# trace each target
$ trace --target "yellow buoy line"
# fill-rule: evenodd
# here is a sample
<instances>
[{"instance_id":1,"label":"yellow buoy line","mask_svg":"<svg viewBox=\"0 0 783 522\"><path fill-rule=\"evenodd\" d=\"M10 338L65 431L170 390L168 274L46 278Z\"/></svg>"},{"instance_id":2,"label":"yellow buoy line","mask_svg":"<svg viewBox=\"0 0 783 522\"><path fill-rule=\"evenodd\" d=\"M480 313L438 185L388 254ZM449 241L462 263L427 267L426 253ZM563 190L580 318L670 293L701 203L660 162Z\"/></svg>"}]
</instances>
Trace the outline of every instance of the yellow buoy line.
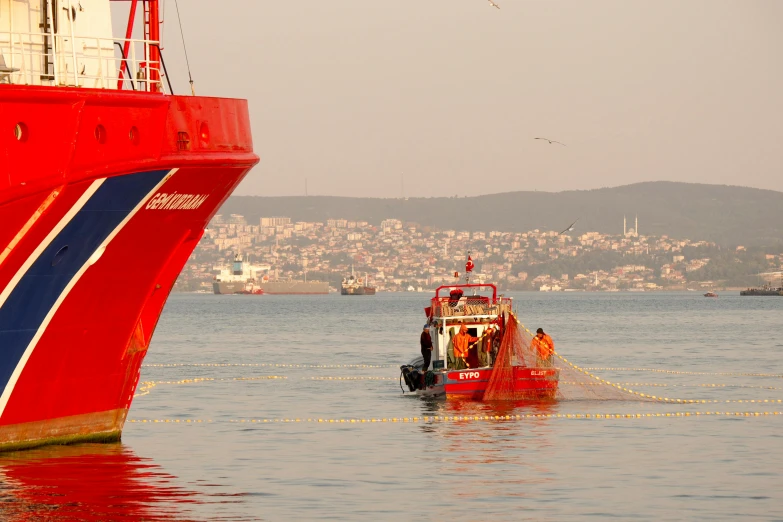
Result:
<instances>
[{"instance_id":1,"label":"yellow buoy line","mask_svg":"<svg viewBox=\"0 0 783 522\"><path fill-rule=\"evenodd\" d=\"M564 419L587 420L662 418L700 417L714 416L735 417L747 417L780 416L783 412L773 411L715 412L709 411L703 412L699 411L693 412L683 412L653 413L567 413L549 414L539 413L510 415L436 416L376 418L278 418L273 419L265 418L246 418L221 420L205 419L128 419L128 423L163 423L186 424L221 423L260 423L264 424L287 423L315 423L338 424L385 423L436 423L459 422L496 422L515 421L531 419Z\"/></svg>"},{"instance_id":2,"label":"yellow buoy line","mask_svg":"<svg viewBox=\"0 0 783 522\"><path fill-rule=\"evenodd\" d=\"M663 369L645 368L623 368L601 367L585 367L584 370L595 371L625 371L629 372L633 371L638 372L652 372L685 375L708 375L731 376L745 376L760 377L783 378L783 374L749 373L723 372L702 372L680 371Z\"/></svg>"},{"instance_id":3,"label":"yellow buoy line","mask_svg":"<svg viewBox=\"0 0 783 522\"><path fill-rule=\"evenodd\" d=\"M772 386L763 386L716 383L705 383L685 384L663 383L635 382L625 382L616 384L627 386L658 387L694 387L717 388L741 388L754 389L777 390L782 390L783 388L780 388ZM603 383L597 382L583 383L571 381L560 381L561 384L599 386L603 386Z\"/></svg>"},{"instance_id":4,"label":"yellow buoy line","mask_svg":"<svg viewBox=\"0 0 783 522\"><path fill-rule=\"evenodd\" d=\"M717 388L743 388L754 389L777 390L783 390L783 388L768 386L741 385L716 383L690 384L649 383L637 382L625 382L616 384L627 386L668 387L694 387ZM400 377L366 376L303 376L302 379L323 381L330 380L383 380L398 381ZM572 381L560 381L560 384L599 386L603 386L606 384L599 382L589 382L583 383Z\"/></svg>"},{"instance_id":5,"label":"yellow buoy line","mask_svg":"<svg viewBox=\"0 0 783 522\"><path fill-rule=\"evenodd\" d=\"M133 396L136 397L143 396L149 394L152 388L162 384L176 385L187 384L191 384L205 382L232 381L276 380L279 379L286 379L289 377L272 375L270 376L238 377L230 378L217 378L205 377L177 380L179 381L145 381L141 383L138 388L138 392Z\"/></svg>"},{"instance_id":6,"label":"yellow buoy line","mask_svg":"<svg viewBox=\"0 0 783 522\"><path fill-rule=\"evenodd\" d=\"M611 386L630 394L660 402L686 404L730 403L760 402L781 403L783 399L744 400L719 400L697 399L678 399L651 395L639 392L623 386L600 378L588 372L569 362L568 360L556 353L556 356L575 370L580 372L605 385Z\"/></svg>"},{"instance_id":7,"label":"yellow buoy line","mask_svg":"<svg viewBox=\"0 0 783 522\"><path fill-rule=\"evenodd\" d=\"M159 385L175 385L192 384L208 382L245 381L268 380L287 380L288 376L270 375L264 376L238 377L225 378L204 377L176 380L178 381L145 381L140 383L134 398L148 395L153 388ZM312 377L302 377L302 380L331 381L360 380L384 380L397 381L398 377L351 376L340 377L328 376L314 376Z\"/></svg>"},{"instance_id":8,"label":"yellow buoy line","mask_svg":"<svg viewBox=\"0 0 783 522\"><path fill-rule=\"evenodd\" d=\"M629 386L656 387L699 387L712 388L739 387L778 390L774 387L732 385L707 383L699 384L640 383L634 382L614 383L593 374L589 371L644 371L688 375L710 375L772 377L783 377L783 375L758 373L694 372L644 368L624 368L594 367L581 368L555 352L555 356L573 369L589 377L593 382L582 383L565 381L561 383L584 386L610 386L632 395L646 399L667 403L691 404L724 403L783 403L781 399L724 400L686 399L669 398L642 393L625 387ZM170 363L166 364L147 364L142 367L162 368L183 367L251 367L284 368L384 368L395 367L395 365L368 365L360 364L326 365L260 363ZM160 384L187 384L205 382L255 380L280 379L288 379L284 376L257 376L226 378L202 377L172 381L147 381L141 383L135 397L143 396L149 394L152 388ZM360 381L365 380L386 381L397 380L399 377L371 376L305 376L301 379L317 381ZM518 324L530 335L535 335L514 316Z\"/></svg>"},{"instance_id":9,"label":"yellow buoy line","mask_svg":"<svg viewBox=\"0 0 783 522\"><path fill-rule=\"evenodd\" d=\"M691 404L701 403L702 404L724 402L726 401L695 399L679 399L657 396L643 393L633 390L622 385L605 380L570 362L566 358L555 352L555 356L573 369L589 377L595 381L633 395L641 397L645 399L668 403ZM517 323L530 335L535 335L517 319ZM771 402L777 402L775 399ZM755 374L758 376L763 374Z\"/></svg>"},{"instance_id":10,"label":"yellow buoy line","mask_svg":"<svg viewBox=\"0 0 783 522\"><path fill-rule=\"evenodd\" d=\"M167 364L145 364L141 366L144 368L163 368L186 367L267 367L290 368L316 368L320 369L327 368L396 368L399 366L394 364L378 365L352 364L338 365L287 364L269 363L169 363ZM749 373L717 372L699 372L679 371L663 369L647 368L591 367L584 367L583 370L590 371L624 371L651 372L686 375L709 375L732 376L749 376L760 377L783 378L783 374ZM532 332L520 323L527 333L532 334Z\"/></svg>"},{"instance_id":11,"label":"yellow buoy line","mask_svg":"<svg viewBox=\"0 0 783 522\"><path fill-rule=\"evenodd\" d=\"M201 367L268 367L291 368L396 368L399 366L394 364L377 365L355 364L333 365L295 364L260 363L169 363L165 364L142 364L143 368ZM751 373L719 372L696 372L649 368L594 367L585 367L584 370L591 371L621 371L652 372L685 375L709 375L732 376L749 376L760 377L783 378L783 374ZM532 334L532 332L520 323L527 333Z\"/></svg>"},{"instance_id":12,"label":"yellow buoy line","mask_svg":"<svg viewBox=\"0 0 783 522\"><path fill-rule=\"evenodd\" d=\"M624 382L615 384L626 386L657 387L691 387L714 388L739 388L773 390L783 390L783 388L771 386L712 383L679 384L673 383L636 382ZM360 381L365 380L388 381L398 381L400 377L380 376L302 376L301 380L328 381ZM185 379L177 381L155 381L156 384L183 384L207 381L255 380L268 379L288 379L288 377L282 376L257 376L255 377L213 378L206 377L202 378ZM560 384L587 386L605 386L604 382L590 382L560 381ZM148 384L154 381L148 381L141 384Z\"/></svg>"},{"instance_id":13,"label":"yellow buoy line","mask_svg":"<svg viewBox=\"0 0 783 522\"><path fill-rule=\"evenodd\" d=\"M174 381L145 381L139 384L138 393L134 397L148 395L153 388L159 385L179 385L209 382L246 381L269 380L288 380L287 376L267 375L265 376L237 377L226 378L204 377L185 379ZM715 399L677 399L659 398L633 391L608 382L604 383L584 383L590 385L609 384L634 394L652 398L663 402L682 403L714 404L739 403L783 403L783 399L729 399L725 400ZM348 380L397 380L397 378L387 377L358 376L354 377L317 377L302 377L303 380L331 381Z\"/></svg>"}]
</instances>

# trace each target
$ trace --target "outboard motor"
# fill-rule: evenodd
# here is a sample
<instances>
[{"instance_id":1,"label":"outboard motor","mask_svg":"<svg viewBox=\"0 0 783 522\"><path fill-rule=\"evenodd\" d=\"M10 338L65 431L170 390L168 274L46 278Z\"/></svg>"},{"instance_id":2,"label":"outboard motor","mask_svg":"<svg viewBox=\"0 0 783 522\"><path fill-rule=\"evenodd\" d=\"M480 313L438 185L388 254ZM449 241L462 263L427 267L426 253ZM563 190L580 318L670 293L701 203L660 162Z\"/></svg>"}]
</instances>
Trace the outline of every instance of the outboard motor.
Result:
<instances>
[{"instance_id":1,"label":"outboard motor","mask_svg":"<svg viewBox=\"0 0 783 522\"><path fill-rule=\"evenodd\" d=\"M411 392L421 389L422 376L420 371L417 367L410 365L403 365L400 367L401 373L401 380L404 379L408 387Z\"/></svg>"}]
</instances>

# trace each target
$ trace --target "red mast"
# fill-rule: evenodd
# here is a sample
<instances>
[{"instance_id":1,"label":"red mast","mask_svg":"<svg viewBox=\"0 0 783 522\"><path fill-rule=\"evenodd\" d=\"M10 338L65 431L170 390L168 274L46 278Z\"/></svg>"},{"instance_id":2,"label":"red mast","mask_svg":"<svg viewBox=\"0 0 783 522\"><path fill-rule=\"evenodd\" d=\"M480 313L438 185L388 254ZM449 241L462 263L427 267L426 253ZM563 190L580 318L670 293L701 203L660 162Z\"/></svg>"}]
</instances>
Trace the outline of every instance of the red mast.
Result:
<instances>
[{"instance_id":1,"label":"red mast","mask_svg":"<svg viewBox=\"0 0 783 522\"><path fill-rule=\"evenodd\" d=\"M159 0L145 0L145 32L145 39L150 41L147 67L148 66L150 86L150 91L154 92L158 92L162 91L160 82L161 78L160 73L160 35L159 4Z\"/></svg>"}]
</instances>

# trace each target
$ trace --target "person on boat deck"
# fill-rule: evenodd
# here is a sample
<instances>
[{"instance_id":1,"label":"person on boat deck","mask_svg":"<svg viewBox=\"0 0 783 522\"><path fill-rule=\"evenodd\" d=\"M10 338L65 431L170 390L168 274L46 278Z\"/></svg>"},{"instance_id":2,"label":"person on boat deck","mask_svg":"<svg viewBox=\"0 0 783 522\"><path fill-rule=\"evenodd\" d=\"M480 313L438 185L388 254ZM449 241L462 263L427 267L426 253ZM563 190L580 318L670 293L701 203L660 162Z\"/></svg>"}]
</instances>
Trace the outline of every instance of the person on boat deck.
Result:
<instances>
[{"instance_id":1,"label":"person on boat deck","mask_svg":"<svg viewBox=\"0 0 783 522\"><path fill-rule=\"evenodd\" d=\"M450 328L448 330L449 339L447 345L447 367L451 369L456 367L456 360L454 354L454 346L453 342L455 334L454 329Z\"/></svg>"},{"instance_id":2,"label":"person on boat deck","mask_svg":"<svg viewBox=\"0 0 783 522\"><path fill-rule=\"evenodd\" d=\"M485 332L482 338L482 342L479 344L478 353L478 361L480 367L487 367L492 365L492 354L491 354L493 342L493 338L495 333L494 329L490 327Z\"/></svg>"},{"instance_id":3,"label":"person on boat deck","mask_svg":"<svg viewBox=\"0 0 783 522\"><path fill-rule=\"evenodd\" d=\"M490 351L491 359L491 366L494 366L499 352L502 340L503 333L501 328L496 328L492 336L492 343Z\"/></svg>"},{"instance_id":4,"label":"person on boat deck","mask_svg":"<svg viewBox=\"0 0 783 522\"><path fill-rule=\"evenodd\" d=\"M537 362L538 366L553 366L554 343L551 337L544 332L542 328L538 328L536 334L531 343L531 349L535 350L537 358Z\"/></svg>"},{"instance_id":5,"label":"person on boat deck","mask_svg":"<svg viewBox=\"0 0 783 522\"><path fill-rule=\"evenodd\" d=\"M423 362L422 371L425 372L428 370L430 364L431 358L431 353L433 349L433 345L429 331L429 326L425 324L420 338L421 352L423 358Z\"/></svg>"},{"instance_id":6,"label":"person on boat deck","mask_svg":"<svg viewBox=\"0 0 783 522\"><path fill-rule=\"evenodd\" d=\"M467 367L466 359L468 355L471 343L477 342L479 338L471 336L468 332L467 326L463 324L460 329L459 333L453 338L454 354L456 361L456 365L455 369L459 370Z\"/></svg>"}]
</instances>

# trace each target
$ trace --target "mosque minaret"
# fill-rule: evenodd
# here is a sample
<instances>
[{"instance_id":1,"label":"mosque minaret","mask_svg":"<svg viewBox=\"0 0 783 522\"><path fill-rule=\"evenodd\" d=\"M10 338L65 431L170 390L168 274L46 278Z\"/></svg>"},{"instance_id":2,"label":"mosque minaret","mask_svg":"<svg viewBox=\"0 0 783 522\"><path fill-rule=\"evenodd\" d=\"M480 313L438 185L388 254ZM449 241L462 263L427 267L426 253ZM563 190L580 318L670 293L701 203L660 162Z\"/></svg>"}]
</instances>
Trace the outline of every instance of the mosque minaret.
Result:
<instances>
[{"instance_id":1,"label":"mosque minaret","mask_svg":"<svg viewBox=\"0 0 783 522\"><path fill-rule=\"evenodd\" d=\"M630 237L639 237L638 230L638 213L635 217L635 228L627 229L627 222L625 214L623 220L623 236L627 238Z\"/></svg>"}]
</instances>

